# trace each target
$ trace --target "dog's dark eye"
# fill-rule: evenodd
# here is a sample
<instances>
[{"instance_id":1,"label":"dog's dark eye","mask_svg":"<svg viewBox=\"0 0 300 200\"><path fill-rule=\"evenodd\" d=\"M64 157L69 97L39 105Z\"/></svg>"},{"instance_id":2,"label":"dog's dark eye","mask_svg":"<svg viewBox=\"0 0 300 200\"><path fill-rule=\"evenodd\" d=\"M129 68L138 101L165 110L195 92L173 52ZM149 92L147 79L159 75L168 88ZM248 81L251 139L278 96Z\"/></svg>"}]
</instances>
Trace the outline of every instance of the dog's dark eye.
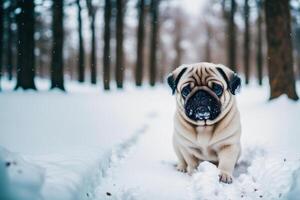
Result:
<instances>
[{"instance_id":1,"label":"dog's dark eye","mask_svg":"<svg viewBox=\"0 0 300 200\"><path fill-rule=\"evenodd\" d=\"M214 83L213 84L212 89L216 95L220 97L222 95L223 91L223 89L221 85Z\"/></svg>"},{"instance_id":2,"label":"dog's dark eye","mask_svg":"<svg viewBox=\"0 0 300 200\"><path fill-rule=\"evenodd\" d=\"M189 94L191 92L191 88L190 85L185 86L182 90L181 93L181 95L184 97L182 98L186 98Z\"/></svg>"}]
</instances>

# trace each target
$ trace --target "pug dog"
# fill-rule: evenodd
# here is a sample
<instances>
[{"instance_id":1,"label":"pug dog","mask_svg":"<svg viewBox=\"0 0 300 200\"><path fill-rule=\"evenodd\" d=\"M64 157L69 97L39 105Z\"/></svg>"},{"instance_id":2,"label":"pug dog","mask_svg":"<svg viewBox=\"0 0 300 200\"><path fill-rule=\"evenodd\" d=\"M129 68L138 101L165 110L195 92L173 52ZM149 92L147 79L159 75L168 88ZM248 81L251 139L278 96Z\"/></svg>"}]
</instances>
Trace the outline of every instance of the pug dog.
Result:
<instances>
[{"instance_id":1,"label":"pug dog","mask_svg":"<svg viewBox=\"0 0 300 200\"><path fill-rule=\"evenodd\" d=\"M232 183L232 174L236 163L240 155L241 149L240 139L241 135L241 130L240 115L237 106L235 96L241 85L241 80L238 75L224 65L202 62L197 64L183 65L175 69L167 78L167 82L176 98L176 110L174 118L174 126L173 143L174 149L179 161L177 167L177 171L192 173L202 161L208 161L217 165L220 171L219 178L220 182L228 183Z\"/></svg>"}]
</instances>

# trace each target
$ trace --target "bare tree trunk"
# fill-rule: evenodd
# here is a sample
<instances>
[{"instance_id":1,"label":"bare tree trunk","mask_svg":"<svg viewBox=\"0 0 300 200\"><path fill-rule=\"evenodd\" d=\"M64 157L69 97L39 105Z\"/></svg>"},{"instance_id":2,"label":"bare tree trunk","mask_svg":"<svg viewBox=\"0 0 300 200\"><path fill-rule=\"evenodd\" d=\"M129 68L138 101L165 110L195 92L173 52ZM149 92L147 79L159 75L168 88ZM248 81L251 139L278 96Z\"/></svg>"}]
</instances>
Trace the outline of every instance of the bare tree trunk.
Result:
<instances>
[{"instance_id":1,"label":"bare tree trunk","mask_svg":"<svg viewBox=\"0 0 300 200\"><path fill-rule=\"evenodd\" d=\"M257 0L257 8L258 12L257 25L257 50L256 54L257 70L258 81L259 85L262 85L263 71L263 64L262 47L262 37L263 35L262 30L263 12L262 6L263 4L262 0Z\"/></svg>"},{"instance_id":2,"label":"bare tree trunk","mask_svg":"<svg viewBox=\"0 0 300 200\"><path fill-rule=\"evenodd\" d=\"M296 75L296 79L299 79L300 77L300 51L297 51L296 60L297 58L297 69L298 73Z\"/></svg>"},{"instance_id":3,"label":"bare tree trunk","mask_svg":"<svg viewBox=\"0 0 300 200\"><path fill-rule=\"evenodd\" d=\"M93 16L91 24L91 30L92 34L91 39L91 59L90 63L91 67L91 82L92 84L96 84L97 82L97 66L96 49L96 44L95 27L95 16Z\"/></svg>"},{"instance_id":4,"label":"bare tree trunk","mask_svg":"<svg viewBox=\"0 0 300 200\"><path fill-rule=\"evenodd\" d=\"M235 0L231 0L231 7L229 19L228 34L228 66L234 71L236 71L237 70L236 65L236 42L237 44L236 35L236 27L234 19L235 14L236 10L236 4Z\"/></svg>"},{"instance_id":5,"label":"bare tree trunk","mask_svg":"<svg viewBox=\"0 0 300 200\"><path fill-rule=\"evenodd\" d=\"M296 79L300 79L300 51L298 51L297 54L297 64L298 74L296 74Z\"/></svg>"},{"instance_id":6,"label":"bare tree trunk","mask_svg":"<svg viewBox=\"0 0 300 200\"><path fill-rule=\"evenodd\" d=\"M1 90L1 84L2 68L2 55L3 51L2 53L3 47L3 23L4 19L3 21L4 16L3 15L4 11L3 6L3 0L0 0L0 92Z\"/></svg>"},{"instance_id":7,"label":"bare tree trunk","mask_svg":"<svg viewBox=\"0 0 300 200\"><path fill-rule=\"evenodd\" d=\"M244 61L245 79L245 84L248 84L249 82L250 71L249 60L251 51L250 50L250 43L251 37L250 39L249 22L249 5L248 0L245 0L244 3L244 21L245 25L244 38Z\"/></svg>"},{"instance_id":8,"label":"bare tree trunk","mask_svg":"<svg viewBox=\"0 0 300 200\"><path fill-rule=\"evenodd\" d=\"M53 12L52 28L53 34L53 45L52 49L51 72L51 89L56 88L60 89L64 91L65 91L64 85L63 64L63 44L64 40L63 19L63 0L53 0L52 8Z\"/></svg>"},{"instance_id":9,"label":"bare tree trunk","mask_svg":"<svg viewBox=\"0 0 300 200\"><path fill-rule=\"evenodd\" d=\"M156 81L157 65L156 60L157 62L157 57L156 53L157 49L158 33L158 18L159 4L159 0L151 0L151 13L152 17L151 22L151 40L150 59L150 79L149 79L151 87L152 86L154 86Z\"/></svg>"},{"instance_id":10,"label":"bare tree trunk","mask_svg":"<svg viewBox=\"0 0 300 200\"><path fill-rule=\"evenodd\" d=\"M266 22L267 32L268 54L268 61L269 79L270 87L271 91L270 100L278 97L283 94L287 94L288 98L295 100L298 100L298 96L295 89L295 81L293 67L292 44L290 35L291 31L291 20L289 4L289 0L284 0L280 1L276 0L266 0L265 5Z\"/></svg>"},{"instance_id":11,"label":"bare tree trunk","mask_svg":"<svg viewBox=\"0 0 300 200\"><path fill-rule=\"evenodd\" d=\"M34 39L34 0L29 0L27 1L19 1L17 5L21 8L21 12L18 16L18 54L18 62L17 79L17 83L15 89L21 88L25 90L28 89L32 89L37 90L34 82L35 70L35 63L34 48L35 44Z\"/></svg>"},{"instance_id":12,"label":"bare tree trunk","mask_svg":"<svg viewBox=\"0 0 300 200\"><path fill-rule=\"evenodd\" d=\"M182 26L181 17L183 16L179 15L181 16L176 16L174 30L175 39L174 40L174 47L176 54L174 64L174 68L180 66L182 61L182 56L183 50L181 46L182 38Z\"/></svg>"},{"instance_id":13,"label":"bare tree trunk","mask_svg":"<svg viewBox=\"0 0 300 200\"><path fill-rule=\"evenodd\" d=\"M105 20L104 25L104 45L103 64L103 76L104 88L105 90L109 90L110 88L110 58L111 60L110 53L110 45L111 31L110 27L111 15L111 0L105 0L105 4L104 19Z\"/></svg>"},{"instance_id":14,"label":"bare tree trunk","mask_svg":"<svg viewBox=\"0 0 300 200\"><path fill-rule=\"evenodd\" d=\"M206 25L206 34L207 34L205 46L205 58L206 62L211 62L212 58L211 57L211 48L210 44L212 36L212 32L211 27L207 22Z\"/></svg>"},{"instance_id":15,"label":"bare tree trunk","mask_svg":"<svg viewBox=\"0 0 300 200\"><path fill-rule=\"evenodd\" d=\"M91 59L90 63L91 67L91 82L92 84L96 84L97 82L97 65L96 48L96 42L95 25L96 10L95 6L92 4L92 0L87 0L86 3L87 3L88 11L90 19L90 27L92 35L91 38Z\"/></svg>"},{"instance_id":16,"label":"bare tree trunk","mask_svg":"<svg viewBox=\"0 0 300 200\"><path fill-rule=\"evenodd\" d=\"M13 72L13 61L12 63L13 57L12 58L13 54L12 52L13 44L13 35L11 27L12 23L12 6L11 4L7 11L7 41L6 52L7 50L6 58L6 62L8 75L8 79L11 80L12 80Z\"/></svg>"},{"instance_id":17,"label":"bare tree trunk","mask_svg":"<svg viewBox=\"0 0 300 200\"><path fill-rule=\"evenodd\" d=\"M116 72L115 72L117 88L123 88L123 79L125 67L124 64L124 58L123 53L124 55L123 48L123 41L124 17L125 8L124 7L124 0L117 0L117 9L116 28Z\"/></svg>"},{"instance_id":18,"label":"bare tree trunk","mask_svg":"<svg viewBox=\"0 0 300 200\"><path fill-rule=\"evenodd\" d=\"M165 81L165 77L167 69L167 59L166 52L165 48L167 47L164 47L163 42L162 43L160 38L159 50L160 58L160 63L161 67L159 71L159 78L161 83L164 83Z\"/></svg>"},{"instance_id":19,"label":"bare tree trunk","mask_svg":"<svg viewBox=\"0 0 300 200\"><path fill-rule=\"evenodd\" d=\"M145 31L144 27L145 15L145 0L139 0L139 6L138 4L139 14L138 32L137 35L137 58L135 76L136 86L141 86L142 84L143 74L144 56L144 37Z\"/></svg>"},{"instance_id":20,"label":"bare tree trunk","mask_svg":"<svg viewBox=\"0 0 300 200\"><path fill-rule=\"evenodd\" d=\"M81 7L80 0L77 0L76 2L78 10L78 30L79 48L79 53L78 70L78 81L80 82L84 82L85 73L84 68L84 49L83 41L82 28L82 23L81 12L82 8Z\"/></svg>"}]
</instances>

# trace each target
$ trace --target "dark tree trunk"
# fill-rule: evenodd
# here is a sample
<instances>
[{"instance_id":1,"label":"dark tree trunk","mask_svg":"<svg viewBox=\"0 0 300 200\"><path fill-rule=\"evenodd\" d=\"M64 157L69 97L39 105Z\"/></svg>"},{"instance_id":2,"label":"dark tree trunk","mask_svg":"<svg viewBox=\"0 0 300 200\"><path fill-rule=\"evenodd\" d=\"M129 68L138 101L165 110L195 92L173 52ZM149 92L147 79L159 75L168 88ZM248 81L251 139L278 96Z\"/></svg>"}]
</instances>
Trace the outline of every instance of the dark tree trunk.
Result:
<instances>
[{"instance_id":1,"label":"dark tree trunk","mask_svg":"<svg viewBox=\"0 0 300 200\"><path fill-rule=\"evenodd\" d=\"M249 22L249 5L248 0L245 0L244 3L244 23L245 27L244 36L244 61L245 79L245 84L247 84L249 83L250 69L249 63L250 53L250 39Z\"/></svg>"},{"instance_id":2,"label":"dark tree trunk","mask_svg":"<svg viewBox=\"0 0 300 200\"><path fill-rule=\"evenodd\" d=\"M93 16L92 21L90 27L91 25L91 30L92 34L91 39L91 59L90 63L91 67L91 82L92 84L96 84L97 82L97 67L96 50L96 44L95 27L95 16Z\"/></svg>"},{"instance_id":3,"label":"dark tree trunk","mask_svg":"<svg viewBox=\"0 0 300 200\"><path fill-rule=\"evenodd\" d=\"M11 27L12 23L12 7L11 4L7 11L7 40L6 53L7 51L6 57L6 61L8 77L9 80L12 80L13 74L13 51L12 53L13 45L13 35Z\"/></svg>"},{"instance_id":4,"label":"dark tree trunk","mask_svg":"<svg viewBox=\"0 0 300 200\"><path fill-rule=\"evenodd\" d=\"M25 90L28 89L32 89L37 90L34 82L35 70L35 63L34 48L35 44L34 39L34 0L28 0L26 1L18 1L18 7L21 8L21 13L17 15L18 29L18 59L17 80L17 84L15 89L21 88Z\"/></svg>"},{"instance_id":5,"label":"dark tree trunk","mask_svg":"<svg viewBox=\"0 0 300 200\"><path fill-rule=\"evenodd\" d=\"M103 64L103 78L104 88L105 90L109 90L110 88L110 58L111 60L110 53L110 46L111 30L110 26L111 16L111 9L112 11L111 4L111 0L105 0L104 22L104 45Z\"/></svg>"},{"instance_id":6,"label":"dark tree trunk","mask_svg":"<svg viewBox=\"0 0 300 200\"><path fill-rule=\"evenodd\" d=\"M236 42L237 44L236 35L236 27L234 18L236 10L236 4L235 0L231 0L231 8L229 17L228 34L228 67L229 67L234 71L236 71L237 70L236 65Z\"/></svg>"},{"instance_id":7,"label":"dark tree trunk","mask_svg":"<svg viewBox=\"0 0 300 200\"><path fill-rule=\"evenodd\" d=\"M123 88L123 79L125 67L124 68L123 45L123 34L124 20L123 22L124 16L124 9L125 11L124 4L124 0L117 0L117 4L116 8L117 8L116 28L116 72L115 72L117 88Z\"/></svg>"},{"instance_id":8,"label":"dark tree trunk","mask_svg":"<svg viewBox=\"0 0 300 200\"><path fill-rule=\"evenodd\" d=\"M150 74L149 72L150 77L149 82L150 80L150 85L153 86L155 85L157 69L157 53L156 55L157 50L158 32L158 22L159 0L151 0L151 13L152 17L151 22L151 36L150 62Z\"/></svg>"},{"instance_id":9,"label":"dark tree trunk","mask_svg":"<svg viewBox=\"0 0 300 200\"><path fill-rule=\"evenodd\" d=\"M78 28L79 50L78 54L79 58L78 63L78 81L80 82L84 82L85 73L84 68L84 49L83 42L82 27L82 23L81 12L82 8L81 7L80 0L77 0L76 2L78 10Z\"/></svg>"},{"instance_id":10,"label":"dark tree trunk","mask_svg":"<svg viewBox=\"0 0 300 200\"><path fill-rule=\"evenodd\" d=\"M297 66L298 74L296 76L299 80L300 76L300 51L297 51L297 57L296 55L297 61Z\"/></svg>"},{"instance_id":11,"label":"dark tree trunk","mask_svg":"<svg viewBox=\"0 0 300 200\"><path fill-rule=\"evenodd\" d=\"M1 90L1 84L2 68L2 55L3 51L2 53L3 47L3 23L4 19L3 21L4 16L3 15L4 11L3 6L3 0L0 0L0 92Z\"/></svg>"},{"instance_id":12,"label":"dark tree trunk","mask_svg":"<svg viewBox=\"0 0 300 200\"><path fill-rule=\"evenodd\" d=\"M64 85L63 66L63 44L64 40L63 19L63 0L53 0L53 6L52 4L53 14L53 19L52 23L53 37L52 57L51 64L52 69L51 70L51 89L56 88L60 89L64 91L65 91Z\"/></svg>"},{"instance_id":13,"label":"dark tree trunk","mask_svg":"<svg viewBox=\"0 0 300 200\"><path fill-rule=\"evenodd\" d=\"M295 81L293 68L292 44L290 35L291 31L291 21L289 4L289 0L266 0L265 3L266 25L267 32L268 54L268 60L269 80L271 92L270 99L276 98L283 94L287 94L288 98L295 100L298 100L298 96L295 89Z\"/></svg>"},{"instance_id":14,"label":"dark tree trunk","mask_svg":"<svg viewBox=\"0 0 300 200\"><path fill-rule=\"evenodd\" d=\"M261 85L262 85L263 71L263 63L262 46L262 39L263 35L262 31L263 15L263 11L262 7L263 3L262 0L257 0L257 10L258 14L257 19L257 34L256 49L257 47L256 54L257 74L258 84Z\"/></svg>"},{"instance_id":15,"label":"dark tree trunk","mask_svg":"<svg viewBox=\"0 0 300 200\"><path fill-rule=\"evenodd\" d=\"M97 70L96 72L97 67L96 50L96 43L95 26L95 25L96 7L92 4L92 0L88 0L86 1L87 3L88 11L90 19L91 40L91 53L90 62L91 78L91 82L92 84L96 84L97 80Z\"/></svg>"},{"instance_id":16,"label":"dark tree trunk","mask_svg":"<svg viewBox=\"0 0 300 200\"><path fill-rule=\"evenodd\" d=\"M144 56L144 35L145 31L144 27L145 15L145 0L139 0L138 10L139 14L138 30L137 37L137 58L135 76L136 86L141 86L142 84L143 74Z\"/></svg>"}]
</instances>

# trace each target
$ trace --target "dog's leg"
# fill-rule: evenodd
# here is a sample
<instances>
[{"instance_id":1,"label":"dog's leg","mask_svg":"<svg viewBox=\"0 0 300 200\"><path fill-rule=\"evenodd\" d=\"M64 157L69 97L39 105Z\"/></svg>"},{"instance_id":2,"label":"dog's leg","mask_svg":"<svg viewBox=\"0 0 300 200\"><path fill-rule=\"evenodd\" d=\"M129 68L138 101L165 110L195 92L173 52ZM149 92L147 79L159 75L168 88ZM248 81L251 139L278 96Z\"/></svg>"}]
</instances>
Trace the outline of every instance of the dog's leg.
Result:
<instances>
[{"instance_id":1,"label":"dog's leg","mask_svg":"<svg viewBox=\"0 0 300 200\"><path fill-rule=\"evenodd\" d=\"M240 147L237 145L229 145L222 147L222 149L218 152L219 162L218 168L219 168L221 172L220 173L219 178L220 176L220 181L226 183L232 183L232 173L234 169L234 167L237 161L240 150Z\"/></svg>"},{"instance_id":2,"label":"dog's leg","mask_svg":"<svg viewBox=\"0 0 300 200\"><path fill-rule=\"evenodd\" d=\"M183 156L182 153L181 153L179 148L180 148L175 140L176 140L174 136L173 137L173 144L174 150L178 158L178 162L177 167L176 167L178 171L185 173L187 170L187 165L186 161L185 161Z\"/></svg>"},{"instance_id":3,"label":"dog's leg","mask_svg":"<svg viewBox=\"0 0 300 200\"><path fill-rule=\"evenodd\" d=\"M197 167L199 162L199 161L194 155L189 153L186 149L185 150L183 146L181 149L180 147L180 150L187 164L187 171L189 175L191 175Z\"/></svg>"}]
</instances>

